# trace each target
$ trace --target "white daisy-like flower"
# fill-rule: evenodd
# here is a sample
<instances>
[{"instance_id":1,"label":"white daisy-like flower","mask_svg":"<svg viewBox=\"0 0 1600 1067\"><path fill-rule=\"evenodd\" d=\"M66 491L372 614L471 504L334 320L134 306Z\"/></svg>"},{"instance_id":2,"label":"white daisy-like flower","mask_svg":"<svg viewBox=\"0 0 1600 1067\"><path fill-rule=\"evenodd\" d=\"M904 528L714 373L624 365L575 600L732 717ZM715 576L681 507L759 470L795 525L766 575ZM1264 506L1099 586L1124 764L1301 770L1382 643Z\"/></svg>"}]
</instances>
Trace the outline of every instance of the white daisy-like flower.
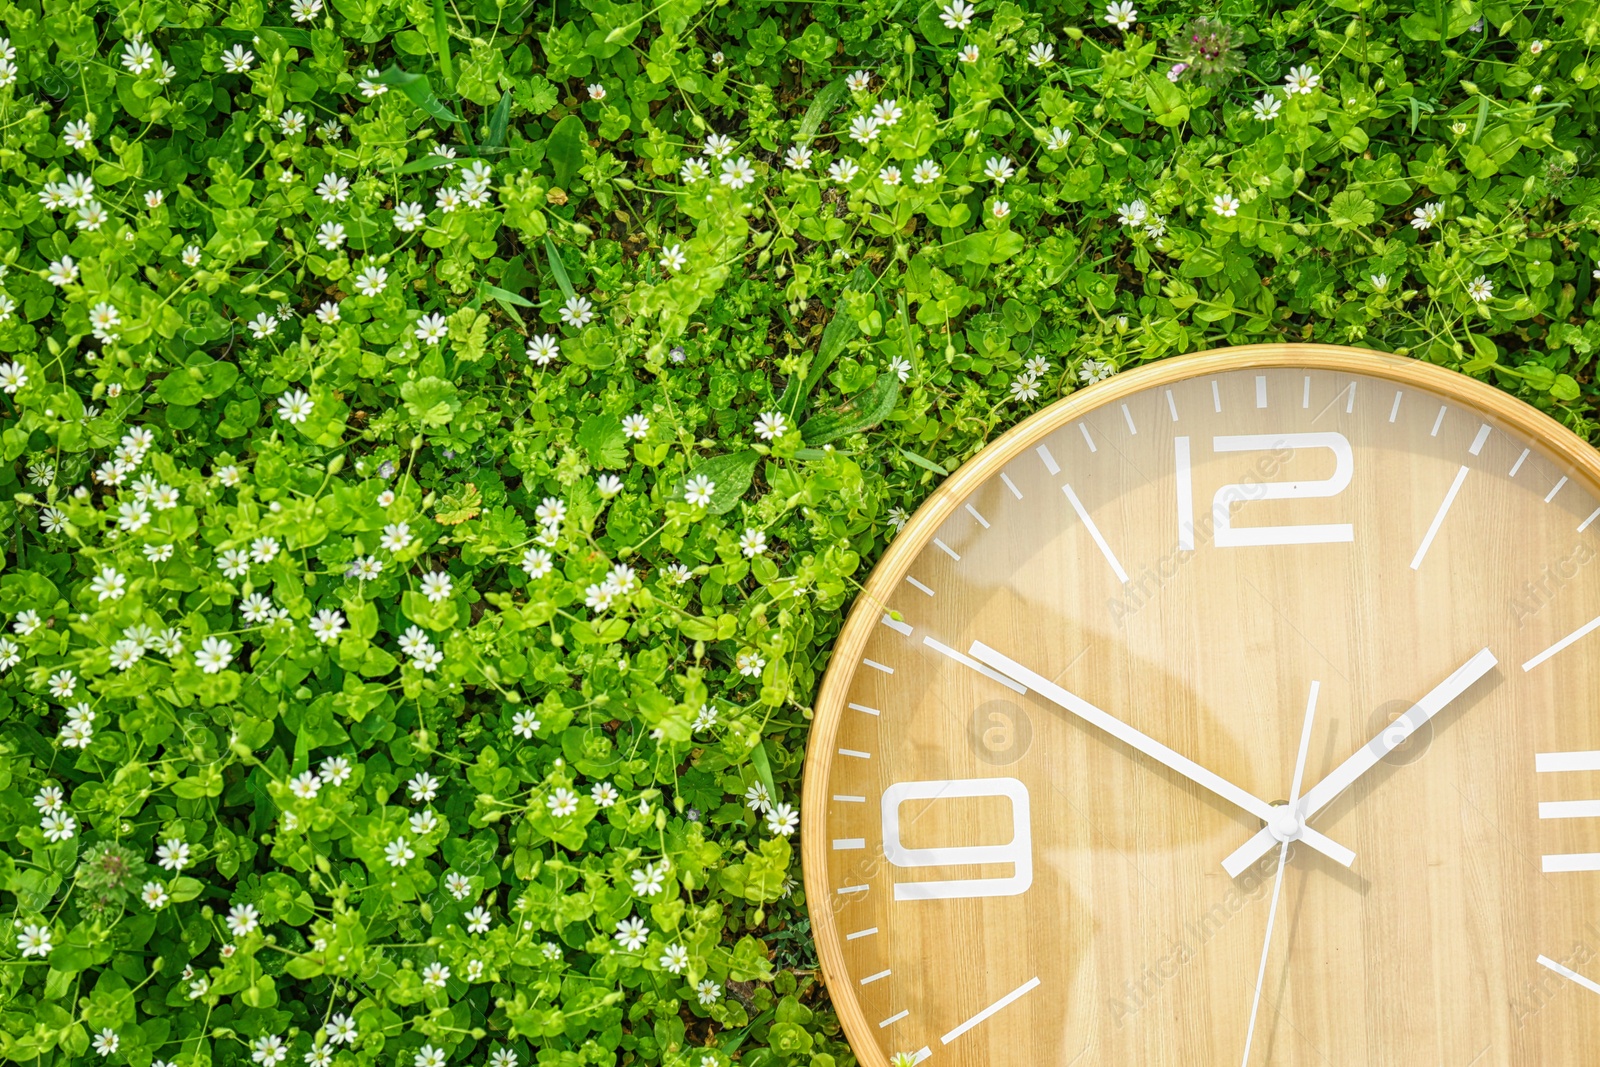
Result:
<instances>
[{"instance_id":1,"label":"white daisy-like flower","mask_svg":"<svg viewBox=\"0 0 1600 1067\"><path fill-rule=\"evenodd\" d=\"M125 42L121 62L125 69L135 76L141 75L148 72L156 67L157 57L152 47L138 36Z\"/></svg>"},{"instance_id":2,"label":"white daisy-like flower","mask_svg":"<svg viewBox=\"0 0 1600 1067\"><path fill-rule=\"evenodd\" d=\"M606 95L606 91L603 85L596 83L587 85L587 93L591 101L600 101L604 99Z\"/></svg>"},{"instance_id":3,"label":"white daisy-like flower","mask_svg":"<svg viewBox=\"0 0 1600 1067\"><path fill-rule=\"evenodd\" d=\"M388 272L384 268L377 266L364 266L356 277L356 286L361 295L369 297L375 297L379 295L385 290L388 279Z\"/></svg>"},{"instance_id":4,"label":"white daisy-like flower","mask_svg":"<svg viewBox=\"0 0 1600 1067\"><path fill-rule=\"evenodd\" d=\"M547 808L551 815L560 818L570 816L577 811L579 799L577 795L565 787L557 787L546 799Z\"/></svg>"},{"instance_id":5,"label":"white daisy-like flower","mask_svg":"<svg viewBox=\"0 0 1600 1067\"><path fill-rule=\"evenodd\" d=\"M813 159L813 155L809 147L802 145L790 146L785 153L785 164L792 169L798 171L803 171L809 168Z\"/></svg>"},{"instance_id":6,"label":"white daisy-like flower","mask_svg":"<svg viewBox=\"0 0 1600 1067\"><path fill-rule=\"evenodd\" d=\"M991 213L995 219L1002 220L1009 216L1011 210L1008 202L1003 200L995 200L991 205Z\"/></svg>"},{"instance_id":7,"label":"white daisy-like flower","mask_svg":"<svg viewBox=\"0 0 1600 1067\"><path fill-rule=\"evenodd\" d=\"M346 620L342 612L335 609L321 609L309 624L310 630L320 643L326 644L337 640L346 626Z\"/></svg>"},{"instance_id":8,"label":"white daisy-like flower","mask_svg":"<svg viewBox=\"0 0 1600 1067\"><path fill-rule=\"evenodd\" d=\"M914 167L912 173L912 181L918 185L928 185L936 181L942 176L942 172L938 164L931 160L923 160Z\"/></svg>"},{"instance_id":9,"label":"white daisy-like flower","mask_svg":"<svg viewBox=\"0 0 1600 1067\"><path fill-rule=\"evenodd\" d=\"M674 272L680 271L686 264L687 257L678 243L662 248L659 263L664 269Z\"/></svg>"},{"instance_id":10,"label":"white daisy-like flower","mask_svg":"<svg viewBox=\"0 0 1600 1067\"><path fill-rule=\"evenodd\" d=\"M324 202L332 204L342 202L348 199L351 182L335 172L330 171L321 179L316 187L315 192Z\"/></svg>"},{"instance_id":11,"label":"white daisy-like flower","mask_svg":"<svg viewBox=\"0 0 1600 1067\"><path fill-rule=\"evenodd\" d=\"M975 63L980 57L980 50L978 46L974 44L966 44L958 53L958 61L965 64Z\"/></svg>"},{"instance_id":12,"label":"white daisy-like flower","mask_svg":"<svg viewBox=\"0 0 1600 1067\"><path fill-rule=\"evenodd\" d=\"M614 938L625 950L634 951L643 947L647 941L650 933L649 928L638 917L631 917L621 921L617 924Z\"/></svg>"},{"instance_id":13,"label":"white daisy-like flower","mask_svg":"<svg viewBox=\"0 0 1600 1067\"><path fill-rule=\"evenodd\" d=\"M57 287L63 287L78 281L80 270L70 255L63 255L60 259L50 263L47 272L47 281Z\"/></svg>"},{"instance_id":14,"label":"white daisy-like flower","mask_svg":"<svg viewBox=\"0 0 1600 1067\"><path fill-rule=\"evenodd\" d=\"M1222 193L1214 196L1211 205L1213 212L1220 216L1227 217L1235 217L1241 202L1230 193Z\"/></svg>"},{"instance_id":15,"label":"white daisy-like flower","mask_svg":"<svg viewBox=\"0 0 1600 1067\"><path fill-rule=\"evenodd\" d=\"M710 1006L716 1003L722 996L722 987L712 979L705 979L698 983L696 987L697 999L702 1006Z\"/></svg>"},{"instance_id":16,"label":"white daisy-like flower","mask_svg":"<svg viewBox=\"0 0 1600 1067\"><path fill-rule=\"evenodd\" d=\"M591 798L598 807L604 809L613 807L620 798L620 792L609 782L598 782L591 788Z\"/></svg>"},{"instance_id":17,"label":"white daisy-like flower","mask_svg":"<svg viewBox=\"0 0 1600 1067\"><path fill-rule=\"evenodd\" d=\"M785 837L792 835L799 824L799 812L789 804L779 802L767 814L766 824L769 832Z\"/></svg>"},{"instance_id":18,"label":"white daisy-like flower","mask_svg":"<svg viewBox=\"0 0 1600 1067\"><path fill-rule=\"evenodd\" d=\"M422 227L426 220L426 214L420 203L413 202L402 202L397 204L392 216L393 225L402 232L410 233Z\"/></svg>"},{"instance_id":19,"label":"white daisy-like flower","mask_svg":"<svg viewBox=\"0 0 1600 1067\"><path fill-rule=\"evenodd\" d=\"M323 760L319 767L319 774L325 785L336 788L344 784L353 774L353 768L348 759L341 756L334 756Z\"/></svg>"},{"instance_id":20,"label":"white daisy-like flower","mask_svg":"<svg viewBox=\"0 0 1600 1067\"><path fill-rule=\"evenodd\" d=\"M25 958L34 956L47 957L53 949L52 934L48 926L28 923L17 936L17 950Z\"/></svg>"},{"instance_id":21,"label":"white daisy-like flower","mask_svg":"<svg viewBox=\"0 0 1600 1067\"><path fill-rule=\"evenodd\" d=\"M663 951L658 961L659 965L664 969L674 974L680 974L689 966L689 957L687 949L681 944L674 943L667 946Z\"/></svg>"},{"instance_id":22,"label":"white daisy-like flower","mask_svg":"<svg viewBox=\"0 0 1600 1067\"><path fill-rule=\"evenodd\" d=\"M724 161L721 168L720 183L735 190L739 190L750 184L755 180L756 174L754 167L746 157L741 156L734 160Z\"/></svg>"},{"instance_id":23,"label":"white daisy-like flower","mask_svg":"<svg viewBox=\"0 0 1600 1067\"><path fill-rule=\"evenodd\" d=\"M164 202L164 192L159 189L153 189L147 191L144 195L144 201L148 209L153 210L160 207Z\"/></svg>"},{"instance_id":24,"label":"white daisy-like flower","mask_svg":"<svg viewBox=\"0 0 1600 1067\"><path fill-rule=\"evenodd\" d=\"M1009 157L1000 156L998 157L991 157L985 162L984 175L1001 186L1015 174L1015 169Z\"/></svg>"},{"instance_id":25,"label":"white daisy-like flower","mask_svg":"<svg viewBox=\"0 0 1600 1067\"><path fill-rule=\"evenodd\" d=\"M755 650L747 649L740 652L736 657L736 668L741 675L748 677L759 677L766 664L766 660Z\"/></svg>"},{"instance_id":26,"label":"white daisy-like flower","mask_svg":"<svg viewBox=\"0 0 1600 1067\"><path fill-rule=\"evenodd\" d=\"M1055 55L1053 45L1047 42L1034 43L1029 49L1027 60L1031 66L1042 67L1054 61Z\"/></svg>"},{"instance_id":27,"label":"white daisy-like flower","mask_svg":"<svg viewBox=\"0 0 1600 1067\"><path fill-rule=\"evenodd\" d=\"M1483 275L1478 275L1467 287L1468 296L1474 301L1481 304L1491 299L1493 295L1493 284Z\"/></svg>"},{"instance_id":28,"label":"white daisy-like flower","mask_svg":"<svg viewBox=\"0 0 1600 1067\"><path fill-rule=\"evenodd\" d=\"M41 819L40 826L41 830L48 841L55 842L69 840L74 837L77 825L75 819L69 812L53 812L44 815Z\"/></svg>"},{"instance_id":29,"label":"white daisy-like flower","mask_svg":"<svg viewBox=\"0 0 1600 1067\"><path fill-rule=\"evenodd\" d=\"M847 76L847 88L853 92L864 92L869 88L872 76L870 72L863 70L856 70Z\"/></svg>"},{"instance_id":30,"label":"white daisy-like flower","mask_svg":"<svg viewBox=\"0 0 1600 1067\"><path fill-rule=\"evenodd\" d=\"M975 7L960 0L952 0L941 8L940 17L944 25L951 30L964 30L971 25L975 11Z\"/></svg>"},{"instance_id":31,"label":"white daisy-like flower","mask_svg":"<svg viewBox=\"0 0 1600 1067\"><path fill-rule=\"evenodd\" d=\"M625 437L634 440L642 440L647 436L650 426L650 419L642 413L636 413L625 416L622 420L622 427Z\"/></svg>"},{"instance_id":32,"label":"white daisy-like flower","mask_svg":"<svg viewBox=\"0 0 1600 1067\"><path fill-rule=\"evenodd\" d=\"M225 638L209 636L202 641L201 650L195 653L195 660L205 674L215 674L225 669L233 659L233 644Z\"/></svg>"},{"instance_id":33,"label":"white daisy-like flower","mask_svg":"<svg viewBox=\"0 0 1600 1067\"><path fill-rule=\"evenodd\" d=\"M755 421L753 427L756 434L766 441L770 441L782 436L788 431L788 420L782 412L762 412Z\"/></svg>"},{"instance_id":34,"label":"white daisy-like flower","mask_svg":"<svg viewBox=\"0 0 1600 1067\"><path fill-rule=\"evenodd\" d=\"M1137 22L1138 14L1131 0L1118 0L1107 5L1103 19L1107 23L1115 26L1118 30L1125 31Z\"/></svg>"},{"instance_id":35,"label":"white daisy-like flower","mask_svg":"<svg viewBox=\"0 0 1600 1067\"><path fill-rule=\"evenodd\" d=\"M1285 91L1287 95L1309 94L1315 90L1321 83L1320 75L1314 72L1309 65L1302 65L1292 69L1285 78Z\"/></svg>"},{"instance_id":36,"label":"white daisy-like flower","mask_svg":"<svg viewBox=\"0 0 1600 1067\"><path fill-rule=\"evenodd\" d=\"M860 168L852 159L843 158L830 165L828 172L830 178L840 184L846 184L853 180L860 172Z\"/></svg>"},{"instance_id":37,"label":"white daisy-like flower","mask_svg":"<svg viewBox=\"0 0 1600 1067\"><path fill-rule=\"evenodd\" d=\"M441 571L436 571L423 576L421 583L421 592L430 603L439 603L449 598L453 591L453 583L449 573Z\"/></svg>"},{"instance_id":38,"label":"white daisy-like flower","mask_svg":"<svg viewBox=\"0 0 1600 1067\"><path fill-rule=\"evenodd\" d=\"M706 139L703 146L704 152L713 159L720 160L731 154L735 146L731 138L717 133L711 133Z\"/></svg>"},{"instance_id":39,"label":"white daisy-like flower","mask_svg":"<svg viewBox=\"0 0 1600 1067\"><path fill-rule=\"evenodd\" d=\"M546 366L559 356L560 349L558 341L553 335L542 334L530 338L527 344L526 353L528 358L538 366Z\"/></svg>"},{"instance_id":40,"label":"white daisy-like flower","mask_svg":"<svg viewBox=\"0 0 1600 1067\"><path fill-rule=\"evenodd\" d=\"M549 575L553 569L553 561L549 552L541 548L527 549L521 560L520 565L530 579L538 579Z\"/></svg>"},{"instance_id":41,"label":"white daisy-like flower","mask_svg":"<svg viewBox=\"0 0 1600 1067\"><path fill-rule=\"evenodd\" d=\"M100 1030L93 1039L93 1050L102 1057L107 1057L115 1053L120 1045L120 1038L111 1028L107 1027Z\"/></svg>"},{"instance_id":42,"label":"white daisy-like flower","mask_svg":"<svg viewBox=\"0 0 1600 1067\"><path fill-rule=\"evenodd\" d=\"M253 905L247 903L231 906L226 921L226 926L235 937L244 937L259 928L259 910Z\"/></svg>"},{"instance_id":43,"label":"white daisy-like flower","mask_svg":"<svg viewBox=\"0 0 1600 1067\"><path fill-rule=\"evenodd\" d=\"M230 73L248 73L255 61L255 53L236 43L232 48L222 53L221 58L224 70Z\"/></svg>"},{"instance_id":44,"label":"white daisy-like flower","mask_svg":"<svg viewBox=\"0 0 1600 1067\"><path fill-rule=\"evenodd\" d=\"M879 136L881 124L878 119L870 115L862 115L854 118L850 125L849 134L852 140L864 145L871 145Z\"/></svg>"},{"instance_id":45,"label":"white daisy-like flower","mask_svg":"<svg viewBox=\"0 0 1600 1067\"><path fill-rule=\"evenodd\" d=\"M389 842L384 849L384 855L391 866L397 868L406 866L417 855L406 837L401 835Z\"/></svg>"},{"instance_id":46,"label":"white daisy-like flower","mask_svg":"<svg viewBox=\"0 0 1600 1067\"><path fill-rule=\"evenodd\" d=\"M512 718L512 729L515 736L528 740L533 738L542 725L535 711L525 708L514 714Z\"/></svg>"},{"instance_id":47,"label":"white daisy-like flower","mask_svg":"<svg viewBox=\"0 0 1600 1067\"><path fill-rule=\"evenodd\" d=\"M313 21L321 12L323 8L323 0L292 0L290 7L291 17L297 22L303 23Z\"/></svg>"},{"instance_id":48,"label":"white daisy-like flower","mask_svg":"<svg viewBox=\"0 0 1600 1067\"><path fill-rule=\"evenodd\" d=\"M285 393L280 397L277 412L279 418L293 425L298 425L307 421L314 409L315 403L306 391L296 389Z\"/></svg>"},{"instance_id":49,"label":"white daisy-like flower","mask_svg":"<svg viewBox=\"0 0 1600 1067\"><path fill-rule=\"evenodd\" d=\"M1266 94L1255 100L1252 106L1252 114L1257 121L1269 122L1275 119L1282 110L1282 101L1274 95Z\"/></svg>"},{"instance_id":50,"label":"white daisy-like flower","mask_svg":"<svg viewBox=\"0 0 1600 1067\"><path fill-rule=\"evenodd\" d=\"M701 473L693 476L687 481L685 491L685 501L692 505L699 506L708 505L712 500L716 483Z\"/></svg>"},{"instance_id":51,"label":"white daisy-like flower","mask_svg":"<svg viewBox=\"0 0 1600 1067\"><path fill-rule=\"evenodd\" d=\"M1414 208L1410 225L1418 231L1425 231L1443 218L1444 208L1442 202L1428 202Z\"/></svg>"},{"instance_id":52,"label":"white daisy-like flower","mask_svg":"<svg viewBox=\"0 0 1600 1067\"><path fill-rule=\"evenodd\" d=\"M603 498L609 499L619 494L625 486L619 476L611 474L601 474L596 481L597 490Z\"/></svg>"},{"instance_id":53,"label":"white daisy-like flower","mask_svg":"<svg viewBox=\"0 0 1600 1067\"><path fill-rule=\"evenodd\" d=\"M448 336L448 327L445 317L437 313L423 315L418 321L414 330L414 337L430 346L435 346L443 339Z\"/></svg>"},{"instance_id":54,"label":"white daisy-like flower","mask_svg":"<svg viewBox=\"0 0 1600 1067\"><path fill-rule=\"evenodd\" d=\"M1104 380L1112 375L1117 371L1115 365L1108 361L1101 361L1093 359L1085 359L1079 368L1078 375L1080 381L1086 384L1090 384Z\"/></svg>"},{"instance_id":55,"label":"white daisy-like flower","mask_svg":"<svg viewBox=\"0 0 1600 1067\"><path fill-rule=\"evenodd\" d=\"M296 798L302 800L312 800L316 798L321 788L321 779L315 772L306 771L290 780L289 789Z\"/></svg>"},{"instance_id":56,"label":"white daisy-like flower","mask_svg":"<svg viewBox=\"0 0 1600 1067\"><path fill-rule=\"evenodd\" d=\"M700 157L691 157L682 164L679 171L680 178L684 183L689 184L704 180L710 176L710 168Z\"/></svg>"},{"instance_id":57,"label":"white daisy-like flower","mask_svg":"<svg viewBox=\"0 0 1600 1067\"><path fill-rule=\"evenodd\" d=\"M98 601L116 600L121 598L126 591L127 577L110 566L103 566L97 575L91 582L91 589L97 596Z\"/></svg>"},{"instance_id":58,"label":"white daisy-like flower","mask_svg":"<svg viewBox=\"0 0 1600 1067\"><path fill-rule=\"evenodd\" d=\"M275 334L278 326L278 321L274 316L261 312L247 324L252 335L257 339L264 339Z\"/></svg>"},{"instance_id":59,"label":"white daisy-like flower","mask_svg":"<svg viewBox=\"0 0 1600 1067\"><path fill-rule=\"evenodd\" d=\"M336 222L325 222L319 228L316 239L318 244L326 250L335 251L345 243L347 235L344 226Z\"/></svg>"},{"instance_id":60,"label":"white daisy-like flower","mask_svg":"<svg viewBox=\"0 0 1600 1067\"><path fill-rule=\"evenodd\" d=\"M9 362L0 365L0 391L8 395L14 395L22 388L26 386L29 380L25 367L19 362Z\"/></svg>"},{"instance_id":61,"label":"white daisy-like flower","mask_svg":"<svg viewBox=\"0 0 1600 1067\"><path fill-rule=\"evenodd\" d=\"M595 317L592 303L584 297L575 295L567 299L560 311L561 320L566 324L575 328L581 328L591 322Z\"/></svg>"},{"instance_id":62,"label":"white daisy-like flower","mask_svg":"<svg viewBox=\"0 0 1600 1067\"><path fill-rule=\"evenodd\" d=\"M901 172L899 168L894 166L886 166L881 168L878 174L879 181L885 185L892 187L900 185L902 178Z\"/></svg>"},{"instance_id":63,"label":"white daisy-like flower","mask_svg":"<svg viewBox=\"0 0 1600 1067\"><path fill-rule=\"evenodd\" d=\"M276 1035L266 1035L256 1040L251 1047L251 1057L254 1062L260 1064L264 1067L274 1067L289 1055L283 1039Z\"/></svg>"},{"instance_id":64,"label":"white daisy-like flower","mask_svg":"<svg viewBox=\"0 0 1600 1067\"><path fill-rule=\"evenodd\" d=\"M749 559L765 553L767 546L765 532L751 528L746 528L739 538L739 546L743 554Z\"/></svg>"}]
</instances>

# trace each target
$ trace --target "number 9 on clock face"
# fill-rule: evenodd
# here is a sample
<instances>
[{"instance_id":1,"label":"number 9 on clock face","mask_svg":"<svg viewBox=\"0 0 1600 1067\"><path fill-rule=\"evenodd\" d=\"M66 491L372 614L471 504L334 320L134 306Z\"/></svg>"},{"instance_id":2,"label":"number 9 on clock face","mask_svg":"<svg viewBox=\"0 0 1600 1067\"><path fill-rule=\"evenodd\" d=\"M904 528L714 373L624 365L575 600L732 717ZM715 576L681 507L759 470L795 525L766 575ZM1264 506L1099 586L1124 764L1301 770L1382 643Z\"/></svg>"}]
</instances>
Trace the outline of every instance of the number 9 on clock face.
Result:
<instances>
[{"instance_id":1,"label":"number 9 on clock face","mask_svg":"<svg viewBox=\"0 0 1600 1067\"><path fill-rule=\"evenodd\" d=\"M884 554L840 635L816 708L802 813L807 900L825 978L851 1045L864 1064L1298 1065L1593 1065L1600 1052L1600 658L1600 467L1593 449L1539 412L1484 384L1416 361L1321 346L1260 346L1168 360L1069 396L992 443L929 498Z\"/></svg>"}]
</instances>

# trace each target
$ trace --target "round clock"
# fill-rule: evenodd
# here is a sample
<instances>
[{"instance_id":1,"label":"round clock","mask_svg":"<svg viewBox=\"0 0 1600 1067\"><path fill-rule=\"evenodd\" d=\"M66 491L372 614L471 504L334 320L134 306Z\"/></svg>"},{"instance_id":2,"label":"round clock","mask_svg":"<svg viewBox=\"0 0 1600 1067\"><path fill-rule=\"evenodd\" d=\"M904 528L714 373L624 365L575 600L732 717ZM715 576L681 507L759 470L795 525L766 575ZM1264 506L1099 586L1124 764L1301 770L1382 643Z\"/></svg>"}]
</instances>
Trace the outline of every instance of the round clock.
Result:
<instances>
[{"instance_id":1,"label":"round clock","mask_svg":"<svg viewBox=\"0 0 1600 1067\"><path fill-rule=\"evenodd\" d=\"M925 503L887 550L841 632L817 703L802 804L805 882L823 974L851 1045L864 1065L1362 1065L1579 1067L1600 1054L1600 464L1593 449L1543 414L1476 380L1411 360L1351 349L1279 344L1222 350L1130 371L1042 410L982 450Z\"/></svg>"}]
</instances>

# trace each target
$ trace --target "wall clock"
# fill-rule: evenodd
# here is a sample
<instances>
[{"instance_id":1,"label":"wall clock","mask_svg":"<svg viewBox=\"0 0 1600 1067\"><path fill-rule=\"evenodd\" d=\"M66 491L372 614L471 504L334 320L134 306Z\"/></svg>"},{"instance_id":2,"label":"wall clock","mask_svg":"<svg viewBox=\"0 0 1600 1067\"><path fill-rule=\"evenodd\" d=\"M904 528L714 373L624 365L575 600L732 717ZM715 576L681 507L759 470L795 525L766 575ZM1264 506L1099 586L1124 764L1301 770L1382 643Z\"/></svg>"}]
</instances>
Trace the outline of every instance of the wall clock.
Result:
<instances>
[{"instance_id":1,"label":"wall clock","mask_svg":"<svg viewBox=\"0 0 1600 1067\"><path fill-rule=\"evenodd\" d=\"M805 880L822 970L850 1042L863 1064L1340 1065L1578 1067L1600 1057L1600 462L1594 450L1542 414L1486 385L1427 364L1353 349L1275 344L1223 350L1143 367L1064 399L993 442L926 501L881 560L840 635L817 704L802 805Z\"/></svg>"}]
</instances>

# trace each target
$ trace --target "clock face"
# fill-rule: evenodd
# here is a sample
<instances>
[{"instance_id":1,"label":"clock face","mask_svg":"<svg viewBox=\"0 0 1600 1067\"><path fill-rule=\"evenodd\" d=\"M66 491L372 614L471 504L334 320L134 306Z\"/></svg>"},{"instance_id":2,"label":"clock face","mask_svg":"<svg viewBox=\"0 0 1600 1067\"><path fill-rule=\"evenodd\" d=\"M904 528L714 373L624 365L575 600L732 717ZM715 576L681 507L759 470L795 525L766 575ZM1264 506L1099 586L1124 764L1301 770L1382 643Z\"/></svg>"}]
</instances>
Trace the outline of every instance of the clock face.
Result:
<instances>
[{"instance_id":1,"label":"clock face","mask_svg":"<svg viewBox=\"0 0 1600 1067\"><path fill-rule=\"evenodd\" d=\"M803 836L809 906L829 991L862 1063L1041 1064L1534 1065L1592 1065L1600 1042L1600 507L1592 450L1542 415L1480 383L1412 361L1310 345L1195 356L1123 375L1039 414L962 468L896 538L841 634L819 702L807 770Z\"/></svg>"}]
</instances>

